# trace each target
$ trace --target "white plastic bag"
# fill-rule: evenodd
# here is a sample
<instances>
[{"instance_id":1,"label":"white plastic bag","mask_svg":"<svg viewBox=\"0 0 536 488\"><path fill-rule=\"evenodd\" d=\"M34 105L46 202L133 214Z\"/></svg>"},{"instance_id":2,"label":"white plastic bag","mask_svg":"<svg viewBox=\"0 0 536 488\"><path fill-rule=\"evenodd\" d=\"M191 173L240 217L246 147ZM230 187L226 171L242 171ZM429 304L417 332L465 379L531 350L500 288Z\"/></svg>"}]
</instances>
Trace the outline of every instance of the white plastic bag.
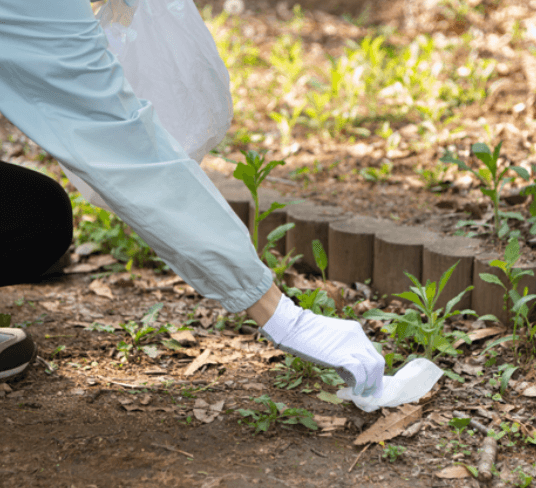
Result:
<instances>
[{"instance_id":1,"label":"white plastic bag","mask_svg":"<svg viewBox=\"0 0 536 488\"><path fill-rule=\"evenodd\" d=\"M108 38L110 50L116 55L124 70L125 76L137 97L151 101L164 128L175 138L190 157L200 163L205 155L219 144L230 127L233 116L233 107L228 70L219 54L214 40L192 0L109 0L96 15ZM66 175L88 201L94 205L110 210L101 197L87 184L60 164Z\"/></svg>"},{"instance_id":2,"label":"white plastic bag","mask_svg":"<svg viewBox=\"0 0 536 488\"><path fill-rule=\"evenodd\" d=\"M409 362L403 367L393 376L384 376L383 380L384 392L381 398L354 396L351 392L352 389L348 387L340 390L337 393L338 398L349 401L353 401L356 406L366 412L371 412L383 407L395 407L407 403L417 401L430 391L443 374L443 370L430 361L424 358L418 358Z\"/></svg>"}]
</instances>

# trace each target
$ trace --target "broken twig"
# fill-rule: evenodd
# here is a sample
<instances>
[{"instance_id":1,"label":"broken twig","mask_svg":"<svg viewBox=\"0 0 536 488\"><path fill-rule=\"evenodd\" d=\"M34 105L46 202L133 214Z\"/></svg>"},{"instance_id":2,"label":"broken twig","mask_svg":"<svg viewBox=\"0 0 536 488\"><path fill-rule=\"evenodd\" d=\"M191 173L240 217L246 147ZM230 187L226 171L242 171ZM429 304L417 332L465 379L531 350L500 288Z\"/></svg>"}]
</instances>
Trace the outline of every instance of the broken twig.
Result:
<instances>
[{"instance_id":1,"label":"broken twig","mask_svg":"<svg viewBox=\"0 0 536 488\"><path fill-rule=\"evenodd\" d=\"M348 472L351 472L354 467L361 456L368 448L371 444L370 442L369 444L367 444L357 456L356 458L349 469Z\"/></svg>"}]
</instances>

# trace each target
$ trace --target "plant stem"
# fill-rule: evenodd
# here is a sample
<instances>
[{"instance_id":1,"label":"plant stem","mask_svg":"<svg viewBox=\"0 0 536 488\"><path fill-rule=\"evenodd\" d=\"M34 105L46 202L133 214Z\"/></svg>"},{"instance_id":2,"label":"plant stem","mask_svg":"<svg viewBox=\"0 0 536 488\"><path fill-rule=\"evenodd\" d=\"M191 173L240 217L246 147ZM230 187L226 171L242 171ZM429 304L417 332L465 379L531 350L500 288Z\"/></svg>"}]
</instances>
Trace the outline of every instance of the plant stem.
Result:
<instances>
[{"instance_id":1,"label":"plant stem","mask_svg":"<svg viewBox=\"0 0 536 488\"><path fill-rule=\"evenodd\" d=\"M497 236L498 236L500 228L499 216L498 211L499 213L499 197L497 188L498 184L498 181L494 181L494 196L493 200L494 212L495 232Z\"/></svg>"},{"instance_id":2,"label":"plant stem","mask_svg":"<svg viewBox=\"0 0 536 488\"><path fill-rule=\"evenodd\" d=\"M255 194L253 195L255 206L255 213L254 230L253 241L255 249L258 251L258 228L259 206L259 201L258 196L259 195Z\"/></svg>"}]
</instances>

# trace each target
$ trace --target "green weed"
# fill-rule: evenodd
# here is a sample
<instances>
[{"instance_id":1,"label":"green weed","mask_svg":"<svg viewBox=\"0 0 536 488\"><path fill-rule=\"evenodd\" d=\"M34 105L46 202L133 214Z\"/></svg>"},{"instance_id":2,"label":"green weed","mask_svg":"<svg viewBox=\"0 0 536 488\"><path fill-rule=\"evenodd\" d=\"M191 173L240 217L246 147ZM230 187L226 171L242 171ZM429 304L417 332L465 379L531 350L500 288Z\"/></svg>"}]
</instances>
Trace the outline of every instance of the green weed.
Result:
<instances>
[{"instance_id":1,"label":"green weed","mask_svg":"<svg viewBox=\"0 0 536 488\"><path fill-rule=\"evenodd\" d=\"M311 430L317 430L318 426L313 419L313 414L305 409L297 408L289 408L283 403L276 403L272 401L268 395L263 395L253 400L257 403L260 403L266 407L265 411L249 409L238 409L237 412L244 417L239 423L243 422L252 427L255 427L254 435L260 432L266 432L272 423L279 423L287 425L292 425L301 424ZM251 422L245 419L251 416Z\"/></svg>"},{"instance_id":2,"label":"green weed","mask_svg":"<svg viewBox=\"0 0 536 488\"><path fill-rule=\"evenodd\" d=\"M404 315L389 313L376 309L370 310L362 314L364 318L377 320L392 321L381 329L396 339L394 352L385 355L386 366L392 372L394 361L404 361L404 357L398 352L399 347L412 340L424 348L424 357L429 360L434 360L445 354L456 356L461 352L452 347L452 342L462 338L468 345L472 342L468 335L460 331L455 331L445 334L443 330L446 319L455 315L465 314L477 316L476 312L469 309L461 310L451 310L462 299L464 294L474 288L470 286L448 302L443 313L443 308L434 310L437 301L459 261L442 275L438 287L436 282L427 281L424 287L411 273L403 272L415 285L410 287L410 291L392 295L412 301L417 310L408 308ZM399 368L418 356L417 354L410 354ZM483 320L497 320L493 315L487 315L479 318ZM445 374L456 379L461 378L448 369ZM422 320L421 314L425 316L426 322ZM432 358L434 351L440 352Z\"/></svg>"},{"instance_id":3,"label":"green weed","mask_svg":"<svg viewBox=\"0 0 536 488\"><path fill-rule=\"evenodd\" d=\"M475 171L458 159L449 151L440 159L441 163L456 164L460 170L469 171L479 179L482 185L479 188L483 195L489 198L493 206L494 216L494 230L496 235L501 239L510 234L510 237L519 236L519 231L513 236L508 225L508 219L524 220L521 214L513 212L504 212L499 209L500 195L505 183L514 181L515 177L505 178L506 174L510 169L525 180L529 180L530 176L527 170L518 166L510 166L503 169L499 170L498 162L502 141L495 148L493 154L487 145L482 143L472 144L472 151L485 166ZM475 224L473 221L465 221L464 225Z\"/></svg>"},{"instance_id":4,"label":"green weed","mask_svg":"<svg viewBox=\"0 0 536 488\"><path fill-rule=\"evenodd\" d=\"M507 313L508 322L513 322L513 334L506 337L501 338L490 343L480 355L484 354L490 349L503 342L509 341L513 341L513 350L516 363L518 365L518 359L516 341L520 340L520 336L516 334L518 328L524 327L526 334L525 341L526 345L532 345L532 356L536 356L536 345L534 339L536 332L536 325L532 326L529 320L532 311L536 303L529 308L528 303L536 298L534 294L528 294L528 287L525 287L522 296L517 290L520 280L525 276L534 276L533 270L523 270L514 266L521 256L519 242L517 239L510 239L505 249L504 260L491 260L488 265L501 269L509 283L509 287L505 286L501 279L492 274L486 273L480 273L480 277L483 281L500 286L504 289L503 299L504 303L503 308Z\"/></svg>"}]
</instances>

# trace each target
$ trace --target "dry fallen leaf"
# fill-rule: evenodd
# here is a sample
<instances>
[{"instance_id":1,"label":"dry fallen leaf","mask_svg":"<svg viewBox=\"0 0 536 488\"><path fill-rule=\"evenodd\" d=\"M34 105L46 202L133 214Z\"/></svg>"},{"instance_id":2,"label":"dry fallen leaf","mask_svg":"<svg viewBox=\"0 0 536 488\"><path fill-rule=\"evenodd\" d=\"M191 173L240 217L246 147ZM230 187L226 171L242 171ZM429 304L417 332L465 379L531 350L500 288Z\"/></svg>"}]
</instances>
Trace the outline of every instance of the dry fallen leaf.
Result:
<instances>
[{"instance_id":1,"label":"dry fallen leaf","mask_svg":"<svg viewBox=\"0 0 536 488\"><path fill-rule=\"evenodd\" d=\"M502 327L493 327L491 328L479 329L469 333L468 336L473 341L479 340L487 337L496 335L502 333L506 331L506 329ZM466 342L462 339L460 339L452 344L455 349L456 348Z\"/></svg>"},{"instance_id":2,"label":"dry fallen leaf","mask_svg":"<svg viewBox=\"0 0 536 488\"><path fill-rule=\"evenodd\" d=\"M276 358L281 358L285 356L285 352L276 349L272 349L272 350L265 351L260 353L261 358L266 362L270 362L271 359Z\"/></svg>"},{"instance_id":3,"label":"dry fallen leaf","mask_svg":"<svg viewBox=\"0 0 536 488\"><path fill-rule=\"evenodd\" d=\"M315 421L322 430L324 432L332 431L340 428L344 428L345 424L346 424L347 418L342 418L336 417L315 415L314 418Z\"/></svg>"},{"instance_id":4,"label":"dry fallen leaf","mask_svg":"<svg viewBox=\"0 0 536 488\"><path fill-rule=\"evenodd\" d=\"M141 405L149 405L152 400L152 396L149 394L145 394L141 396L139 400Z\"/></svg>"},{"instance_id":5,"label":"dry fallen leaf","mask_svg":"<svg viewBox=\"0 0 536 488\"><path fill-rule=\"evenodd\" d=\"M79 273L84 273L96 271L102 267L106 265L117 263L117 260L111 255L100 255L98 256L91 256L87 263L70 266L64 269L64 273L68 274Z\"/></svg>"},{"instance_id":6,"label":"dry fallen leaf","mask_svg":"<svg viewBox=\"0 0 536 488\"><path fill-rule=\"evenodd\" d=\"M208 404L205 400L199 398L195 401L193 412L195 417L199 420L205 423L211 423L221 413L224 403L224 399L212 405Z\"/></svg>"},{"instance_id":7,"label":"dry fallen leaf","mask_svg":"<svg viewBox=\"0 0 536 488\"><path fill-rule=\"evenodd\" d=\"M188 367L184 373L185 376L189 376L191 375L205 364L216 364L216 361L209 358L212 353L211 349L206 349L203 353L194 360Z\"/></svg>"},{"instance_id":8,"label":"dry fallen leaf","mask_svg":"<svg viewBox=\"0 0 536 488\"><path fill-rule=\"evenodd\" d=\"M245 383L247 384L243 384L242 387L247 390L253 389L255 390L262 391L264 388L265 390L265 385L258 383Z\"/></svg>"},{"instance_id":9,"label":"dry fallen leaf","mask_svg":"<svg viewBox=\"0 0 536 488\"><path fill-rule=\"evenodd\" d=\"M403 432L409 426L421 418L422 414L422 406L414 406L410 404L406 404L400 407L398 411L389 414L385 417L380 419L368 429L357 437L353 445L363 445L371 442L376 443L394 438Z\"/></svg>"},{"instance_id":10,"label":"dry fallen leaf","mask_svg":"<svg viewBox=\"0 0 536 488\"><path fill-rule=\"evenodd\" d=\"M170 334L172 339L176 340L178 342L183 346L192 346L197 344L197 340L196 339L191 332L187 330L183 330L183 331L174 332Z\"/></svg>"},{"instance_id":11,"label":"dry fallen leaf","mask_svg":"<svg viewBox=\"0 0 536 488\"><path fill-rule=\"evenodd\" d=\"M92 281L90 285L89 284L89 289L99 296L102 296L111 299L115 298L109 286L103 283L102 280L97 279L93 281Z\"/></svg>"},{"instance_id":12,"label":"dry fallen leaf","mask_svg":"<svg viewBox=\"0 0 536 488\"><path fill-rule=\"evenodd\" d=\"M453 466L445 468L440 471L435 473L436 476L440 478L449 479L467 478L472 476L468 469L462 465L456 465L458 466Z\"/></svg>"}]
</instances>

